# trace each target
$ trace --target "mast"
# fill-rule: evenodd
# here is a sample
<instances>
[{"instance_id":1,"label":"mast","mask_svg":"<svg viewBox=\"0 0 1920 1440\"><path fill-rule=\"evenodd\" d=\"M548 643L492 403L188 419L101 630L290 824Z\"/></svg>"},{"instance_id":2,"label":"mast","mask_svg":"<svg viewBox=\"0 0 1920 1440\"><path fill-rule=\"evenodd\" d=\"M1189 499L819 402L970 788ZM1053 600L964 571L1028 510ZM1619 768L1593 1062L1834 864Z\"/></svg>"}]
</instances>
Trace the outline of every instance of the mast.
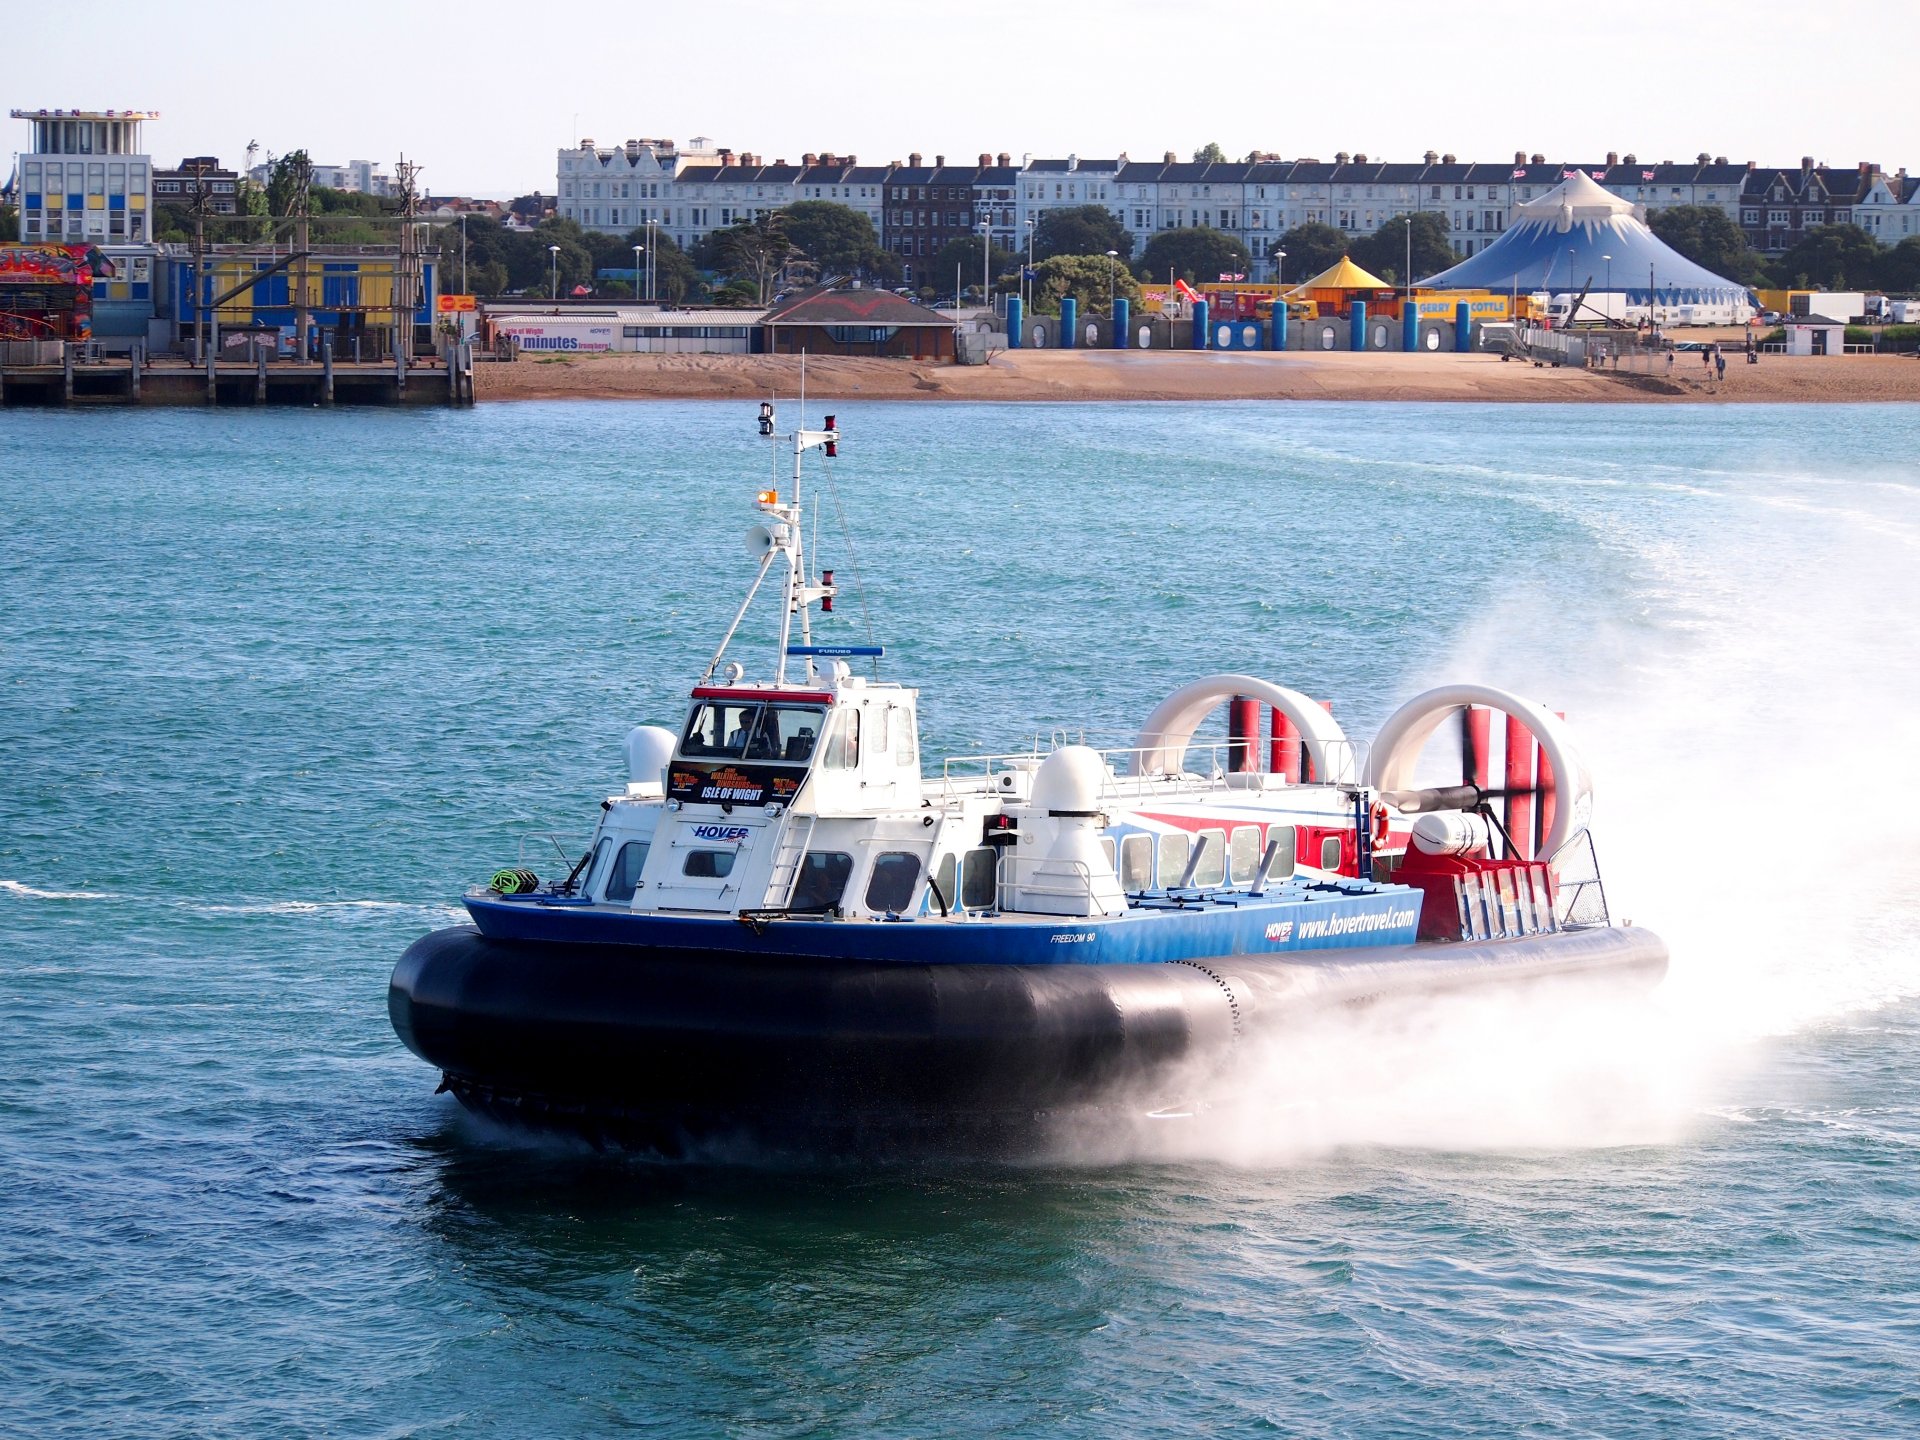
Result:
<instances>
[{"instance_id":1,"label":"mast","mask_svg":"<svg viewBox=\"0 0 1920 1440\"><path fill-rule=\"evenodd\" d=\"M755 526L749 533L749 548L761 561L755 577L702 678L709 679L718 669L726 651L776 559L784 559L787 569L775 670L775 684L785 684L794 618L798 618L808 683L819 679L811 642L810 607L817 602L830 602L837 592L829 571L821 583L810 583L805 563L802 492L804 451L819 447L830 457L837 453L838 432L830 415L821 430L807 430L802 424L783 436L775 433L775 410L772 402L761 402L759 422L761 436L791 445L793 461L788 495L783 502L777 487L759 491L758 508L772 523Z\"/></svg>"}]
</instances>

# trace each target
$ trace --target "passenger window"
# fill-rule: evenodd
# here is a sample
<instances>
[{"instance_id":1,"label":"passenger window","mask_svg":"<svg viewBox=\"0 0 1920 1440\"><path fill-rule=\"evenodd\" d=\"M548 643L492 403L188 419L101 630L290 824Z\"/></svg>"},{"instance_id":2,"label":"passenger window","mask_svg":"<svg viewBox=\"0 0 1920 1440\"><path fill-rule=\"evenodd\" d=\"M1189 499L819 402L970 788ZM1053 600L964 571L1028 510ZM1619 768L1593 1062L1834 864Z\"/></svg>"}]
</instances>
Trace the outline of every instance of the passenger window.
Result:
<instances>
[{"instance_id":1,"label":"passenger window","mask_svg":"<svg viewBox=\"0 0 1920 1440\"><path fill-rule=\"evenodd\" d=\"M1183 832L1172 832L1160 836L1158 844L1158 883L1161 890L1176 887L1181 883L1188 863L1192 838Z\"/></svg>"},{"instance_id":2,"label":"passenger window","mask_svg":"<svg viewBox=\"0 0 1920 1440\"><path fill-rule=\"evenodd\" d=\"M957 859L951 852L941 856L933 881L946 908L950 910L958 904L958 897L955 884L957 876Z\"/></svg>"},{"instance_id":3,"label":"passenger window","mask_svg":"<svg viewBox=\"0 0 1920 1440\"><path fill-rule=\"evenodd\" d=\"M1197 840L1201 850L1199 864L1195 867L1194 884L1198 886L1217 886L1223 883L1225 878L1225 830L1211 829L1200 832Z\"/></svg>"},{"instance_id":4,"label":"passenger window","mask_svg":"<svg viewBox=\"0 0 1920 1440\"><path fill-rule=\"evenodd\" d=\"M1320 869L1332 871L1339 868L1341 857L1341 843L1338 836L1325 836L1322 841L1321 848Z\"/></svg>"},{"instance_id":5,"label":"passenger window","mask_svg":"<svg viewBox=\"0 0 1920 1440\"><path fill-rule=\"evenodd\" d=\"M803 858L789 905L791 909L798 911L827 911L839 906L852 872L852 857L844 852L810 852Z\"/></svg>"},{"instance_id":6,"label":"passenger window","mask_svg":"<svg viewBox=\"0 0 1920 1440\"><path fill-rule=\"evenodd\" d=\"M692 878L722 878L730 875L737 853L731 850L694 850L687 853L683 866L683 875Z\"/></svg>"},{"instance_id":7,"label":"passenger window","mask_svg":"<svg viewBox=\"0 0 1920 1440\"><path fill-rule=\"evenodd\" d=\"M1293 826L1273 826L1268 829L1267 836L1270 844L1277 842L1275 857L1268 871L1268 879L1273 880L1285 879L1293 874L1297 860L1297 832Z\"/></svg>"},{"instance_id":8,"label":"passenger window","mask_svg":"<svg viewBox=\"0 0 1920 1440\"><path fill-rule=\"evenodd\" d=\"M890 727L891 707L881 707L874 714L874 724L870 737L871 749L877 753L886 753L890 748Z\"/></svg>"},{"instance_id":9,"label":"passenger window","mask_svg":"<svg viewBox=\"0 0 1920 1440\"><path fill-rule=\"evenodd\" d=\"M1100 842L1101 848L1109 868L1117 872L1117 846L1116 841L1113 837L1102 836Z\"/></svg>"},{"instance_id":10,"label":"passenger window","mask_svg":"<svg viewBox=\"0 0 1920 1440\"><path fill-rule=\"evenodd\" d=\"M898 914L906 910L912 898L920 875L921 865L918 857L908 852L886 852L877 857L866 889L865 902L869 910Z\"/></svg>"},{"instance_id":11,"label":"passenger window","mask_svg":"<svg viewBox=\"0 0 1920 1440\"><path fill-rule=\"evenodd\" d=\"M1131 893L1144 892L1152 887L1153 839L1146 835L1133 835L1123 838L1120 847L1120 875L1123 889Z\"/></svg>"},{"instance_id":12,"label":"passenger window","mask_svg":"<svg viewBox=\"0 0 1920 1440\"><path fill-rule=\"evenodd\" d=\"M632 899L649 850L649 841L630 841L621 846L606 881L604 899L611 903L628 903Z\"/></svg>"},{"instance_id":13,"label":"passenger window","mask_svg":"<svg viewBox=\"0 0 1920 1440\"><path fill-rule=\"evenodd\" d=\"M968 851L965 857L962 871L961 904L968 909L992 909L997 897L997 853L993 847L981 847Z\"/></svg>"},{"instance_id":14,"label":"passenger window","mask_svg":"<svg viewBox=\"0 0 1920 1440\"><path fill-rule=\"evenodd\" d=\"M1231 831L1230 856L1230 873L1234 884L1243 885L1251 882L1257 870L1260 856L1259 829L1255 826L1240 826Z\"/></svg>"}]
</instances>

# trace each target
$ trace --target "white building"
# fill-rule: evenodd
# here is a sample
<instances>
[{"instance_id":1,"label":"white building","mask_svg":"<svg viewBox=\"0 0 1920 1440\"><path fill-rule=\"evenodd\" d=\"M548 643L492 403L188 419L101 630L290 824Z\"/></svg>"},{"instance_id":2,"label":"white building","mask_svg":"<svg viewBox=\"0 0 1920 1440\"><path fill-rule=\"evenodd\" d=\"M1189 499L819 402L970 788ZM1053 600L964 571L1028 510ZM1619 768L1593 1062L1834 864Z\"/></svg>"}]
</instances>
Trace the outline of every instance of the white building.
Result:
<instances>
[{"instance_id":1,"label":"white building","mask_svg":"<svg viewBox=\"0 0 1920 1440\"><path fill-rule=\"evenodd\" d=\"M690 229L683 217L677 224L671 216L673 180L689 164L730 159L729 151L716 151L706 137L696 137L684 151L669 139L629 139L619 148L599 148L591 138L583 138L576 147L558 151L555 210L560 218L571 219L586 229L622 234L649 223L665 227L678 238Z\"/></svg>"},{"instance_id":2,"label":"white building","mask_svg":"<svg viewBox=\"0 0 1920 1440\"><path fill-rule=\"evenodd\" d=\"M142 143L142 122L159 117L156 111L90 110L13 110L10 116L30 122L33 147L18 159L21 239L106 244L141 242L151 240L150 201L152 165Z\"/></svg>"}]
</instances>

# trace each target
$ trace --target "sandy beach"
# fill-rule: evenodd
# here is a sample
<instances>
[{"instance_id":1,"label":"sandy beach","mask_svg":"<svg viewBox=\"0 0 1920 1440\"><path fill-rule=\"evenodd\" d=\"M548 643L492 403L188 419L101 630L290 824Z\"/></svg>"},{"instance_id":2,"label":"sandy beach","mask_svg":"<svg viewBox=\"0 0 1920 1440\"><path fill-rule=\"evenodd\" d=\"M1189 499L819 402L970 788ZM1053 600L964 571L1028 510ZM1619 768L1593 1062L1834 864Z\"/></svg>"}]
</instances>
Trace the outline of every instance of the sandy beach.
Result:
<instances>
[{"instance_id":1,"label":"sandy beach","mask_svg":"<svg viewBox=\"0 0 1920 1440\"><path fill-rule=\"evenodd\" d=\"M807 364L807 388L820 398L1030 401L1273 400L1568 402L1662 401L1683 403L1920 401L1920 360L1910 356L1767 357L1750 366L1734 351L1724 381L1709 379L1696 353L1676 354L1672 377L1545 368L1484 355L1060 351L998 353L986 367L876 358L812 357ZM800 363L791 356L606 354L476 363L476 400L587 398L625 399L752 398L793 393Z\"/></svg>"}]
</instances>

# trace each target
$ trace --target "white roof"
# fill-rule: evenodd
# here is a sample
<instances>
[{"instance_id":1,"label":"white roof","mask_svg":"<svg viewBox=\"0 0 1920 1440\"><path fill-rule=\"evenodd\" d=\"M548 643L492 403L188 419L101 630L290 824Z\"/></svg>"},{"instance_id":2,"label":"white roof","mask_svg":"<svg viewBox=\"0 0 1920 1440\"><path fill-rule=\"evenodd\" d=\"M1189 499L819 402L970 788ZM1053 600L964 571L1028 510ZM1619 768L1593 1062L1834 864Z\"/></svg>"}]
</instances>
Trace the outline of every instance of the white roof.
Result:
<instances>
[{"instance_id":1,"label":"white roof","mask_svg":"<svg viewBox=\"0 0 1920 1440\"><path fill-rule=\"evenodd\" d=\"M1515 208L1520 220L1552 223L1563 232L1576 223L1609 220L1617 216L1634 214L1635 204L1611 194L1583 172L1576 171L1571 177L1538 199L1522 203Z\"/></svg>"}]
</instances>

